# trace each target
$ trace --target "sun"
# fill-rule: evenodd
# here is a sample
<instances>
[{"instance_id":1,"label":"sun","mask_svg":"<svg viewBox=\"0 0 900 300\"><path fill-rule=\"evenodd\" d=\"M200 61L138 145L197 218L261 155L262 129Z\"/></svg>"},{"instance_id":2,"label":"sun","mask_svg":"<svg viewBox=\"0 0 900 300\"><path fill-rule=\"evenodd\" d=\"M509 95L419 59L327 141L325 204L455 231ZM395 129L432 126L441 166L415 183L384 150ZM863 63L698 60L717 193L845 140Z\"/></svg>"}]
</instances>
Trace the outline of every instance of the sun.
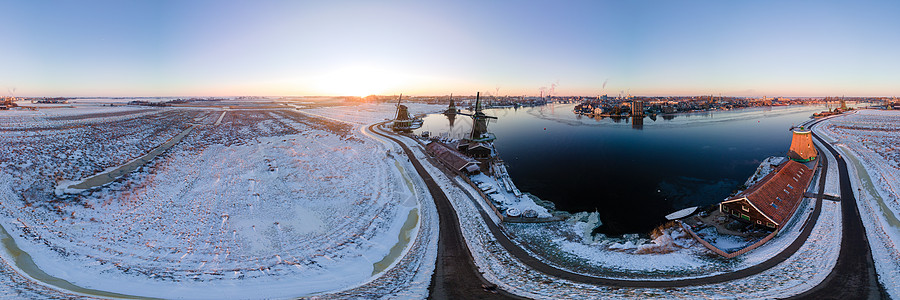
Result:
<instances>
[{"instance_id":1,"label":"sun","mask_svg":"<svg viewBox=\"0 0 900 300\"><path fill-rule=\"evenodd\" d=\"M354 96L363 97L382 93L398 85L400 76L393 72L385 69L365 66L354 66L337 69L319 78L316 84L319 91L325 94L335 96Z\"/></svg>"}]
</instances>

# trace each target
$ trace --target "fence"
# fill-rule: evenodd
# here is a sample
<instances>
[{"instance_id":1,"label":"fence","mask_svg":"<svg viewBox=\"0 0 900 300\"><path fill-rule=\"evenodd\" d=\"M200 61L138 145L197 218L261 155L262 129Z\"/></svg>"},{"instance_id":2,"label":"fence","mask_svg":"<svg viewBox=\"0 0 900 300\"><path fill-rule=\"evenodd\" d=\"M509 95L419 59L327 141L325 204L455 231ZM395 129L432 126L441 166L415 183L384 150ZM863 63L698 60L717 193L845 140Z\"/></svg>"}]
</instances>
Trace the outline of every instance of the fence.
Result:
<instances>
[{"instance_id":1,"label":"fence","mask_svg":"<svg viewBox=\"0 0 900 300\"><path fill-rule=\"evenodd\" d=\"M717 254L727 258L732 258L740 255L750 251L764 244L774 237L779 231L778 230L774 231L759 241L749 246L735 252L728 253L712 245L708 242L699 237L690 227L679 220L678 224L696 240L709 249Z\"/></svg>"}]
</instances>

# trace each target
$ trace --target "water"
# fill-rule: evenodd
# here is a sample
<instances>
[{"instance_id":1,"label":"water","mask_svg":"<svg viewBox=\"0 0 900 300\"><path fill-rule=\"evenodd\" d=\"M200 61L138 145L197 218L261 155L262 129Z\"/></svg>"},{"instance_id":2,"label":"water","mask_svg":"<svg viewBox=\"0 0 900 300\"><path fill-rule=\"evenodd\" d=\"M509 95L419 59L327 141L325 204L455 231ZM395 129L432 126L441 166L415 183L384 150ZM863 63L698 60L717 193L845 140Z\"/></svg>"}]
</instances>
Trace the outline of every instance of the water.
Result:
<instances>
[{"instance_id":1,"label":"water","mask_svg":"<svg viewBox=\"0 0 900 300\"><path fill-rule=\"evenodd\" d=\"M754 108L726 111L679 114L670 119L659 116L655 121L646 116L641 124L632 124L631 120L594 119L573 114L574 104L551 104L539 107L487 109L486 113L500 118L490 124L488 130L496 134L495 147L509 166L509 172L518 187L543 199L553 201L558 209L573 212L598 210L603 225L596 230L604 234L645 233L665 221L664 216L682 208L715 204L727 197L751 175L762 160L770 156L785 156L790 144L791 134L788 129L793 125L806 121L812 113L827 109L823 106L799 106ZM451 129L445 115L427 115L422 128L415 132L429 131L434 135L464 137L471 129L471 118L459 115Z\"/></svg>"}]
</instances>

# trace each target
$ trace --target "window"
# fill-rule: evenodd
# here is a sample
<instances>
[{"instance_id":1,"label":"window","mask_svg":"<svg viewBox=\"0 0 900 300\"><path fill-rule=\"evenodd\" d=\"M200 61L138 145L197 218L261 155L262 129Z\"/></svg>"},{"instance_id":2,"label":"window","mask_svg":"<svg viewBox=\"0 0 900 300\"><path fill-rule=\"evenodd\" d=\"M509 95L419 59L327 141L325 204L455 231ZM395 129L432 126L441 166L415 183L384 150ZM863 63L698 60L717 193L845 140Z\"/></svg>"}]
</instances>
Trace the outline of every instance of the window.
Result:
<instances>
[{"instance_id":1,"label":"window","mask_svg":"<svg viewBox=\"0 0 900 300\"><path fill-rule=\"evenodd\" d=\"M787 185L790 189L794 189L794 187L789 184Z\"/></svg>"},{"instance_id":2,"label":"window","mask_svg":"<svg viewBox=\"0 0 900 300\"><path fill-rule=\"evenodd\" d=\"M783 200L779 197L776 197L777 202L778 201L782 201Z\"/></svg>"},{"instance_id":3,"label":"window","mask_svg":"<svg viewBox=\"0 0 900 300\"><path fill-rule=\"evenodd\" d=\"M743 205L741 206L742 210L743 210L747 212L749 212L749 208L746 206Z\"/></svg>"},{"instance_id":4,"label":"window","mask_svg":"<svg viewBox=\"0 0 900 300\"><path fill-rule=\"evenodd\" d=\"M778 209L778 207L774 202L770 204L772 205L770 206L772 206L776 209Z\"/></svg>"},{"instance_id":5,"label":"window","mask_svg":"<svg viewBox=\"0 0 900 300\"><path fill-rule=\"evenodd\" d=\"M782 190L787 194L789 194L788 190L786 189Z\"/></svg>"},{"instance_id":6,"label":"window","mask_svg":"<svg viewBox=\"0 0 900 300\"><path fill-rule=\"evenodd\" d=\"M760 220L757 220L756 223L761 225L762 224Z\"/></svg>"},{"instance_id":7,"label":"window","mask_svg":"<svg viewBox=\"0 0 900 300\"><path fill-rule=\"evenodd\" d=\"M771 228L775 228L775 225L769 222L767 222L766 226L770 227Z\"/></svg>"}]
</instances>

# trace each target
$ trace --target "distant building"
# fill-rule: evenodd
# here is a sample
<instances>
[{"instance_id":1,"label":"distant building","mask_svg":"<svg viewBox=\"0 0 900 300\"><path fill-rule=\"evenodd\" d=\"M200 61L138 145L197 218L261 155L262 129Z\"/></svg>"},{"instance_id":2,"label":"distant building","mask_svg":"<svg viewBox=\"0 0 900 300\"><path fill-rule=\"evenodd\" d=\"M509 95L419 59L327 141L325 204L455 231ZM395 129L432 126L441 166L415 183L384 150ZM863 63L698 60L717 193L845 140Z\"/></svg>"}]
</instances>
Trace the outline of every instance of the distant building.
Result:
<instances>
[{"instance_id":1,"label":"distant building","mask_svg":"<svg viewBox=\"0 0 900 300\"><path fill-rule=\"evenodd\" d=\"M801 127L799 130L794 130L793 133L791 145L788 153L788 157L795 161L804 162L815 160L817 156L817 152L813 144L811 133L809 130L806 130Z\"/></svg>"},{"instance_id":2,"label":"distant building","mask_svg":"<svg viewBox=\"0 0 900 300\"><path fill-rule=\"evenodd\" d=\"M43 104L69 104L68 99L59 97L55 98L43 98L36 101L36 103Z\"/></svg>"},{"instance_id":3,"label":"distant building","mask_svg":"<svg viewBox=\"0 0 900 300\"><path fill-rule=\"evenodd\" d=\"M643 104L644 102L640 100L636 100L632 102L632 116L643 116Z\"/></svg>"},{"instance_id":4,"label":"distant building","mask_svg":"<svg viewBox=\"0 0 900 300\"><path fill-rule=\"evenodd\" d=\"M3 97L0 101L0 110L7 110L13 107L14 107L18 106L13 102L17 99L10 97Z\"/></svg>"},{"instance_id":5,"label":"distant building","mask_svg":"<svg viewBox=\"0 0 900 300\"><path fill-rule=\"evenodd\" d=\"M664 113L671 114L676 112L676 107L667 105L662 108L662 112Z\"/></svg>"},{"instance_id":6,"label":"distant building","mask_svg":"<svg viewBox=\"0 0 900 300\"><path fill-rule=\"evenodd\" d=\"M729 214L737 218L750 223L778 230L791 218L802 200L805 191L813 175L813 170L802 164L792 160L787 160L774 171L746 190L730 199L720 203L720 211L725 214Z\"/></svg>"}]
</instances>

